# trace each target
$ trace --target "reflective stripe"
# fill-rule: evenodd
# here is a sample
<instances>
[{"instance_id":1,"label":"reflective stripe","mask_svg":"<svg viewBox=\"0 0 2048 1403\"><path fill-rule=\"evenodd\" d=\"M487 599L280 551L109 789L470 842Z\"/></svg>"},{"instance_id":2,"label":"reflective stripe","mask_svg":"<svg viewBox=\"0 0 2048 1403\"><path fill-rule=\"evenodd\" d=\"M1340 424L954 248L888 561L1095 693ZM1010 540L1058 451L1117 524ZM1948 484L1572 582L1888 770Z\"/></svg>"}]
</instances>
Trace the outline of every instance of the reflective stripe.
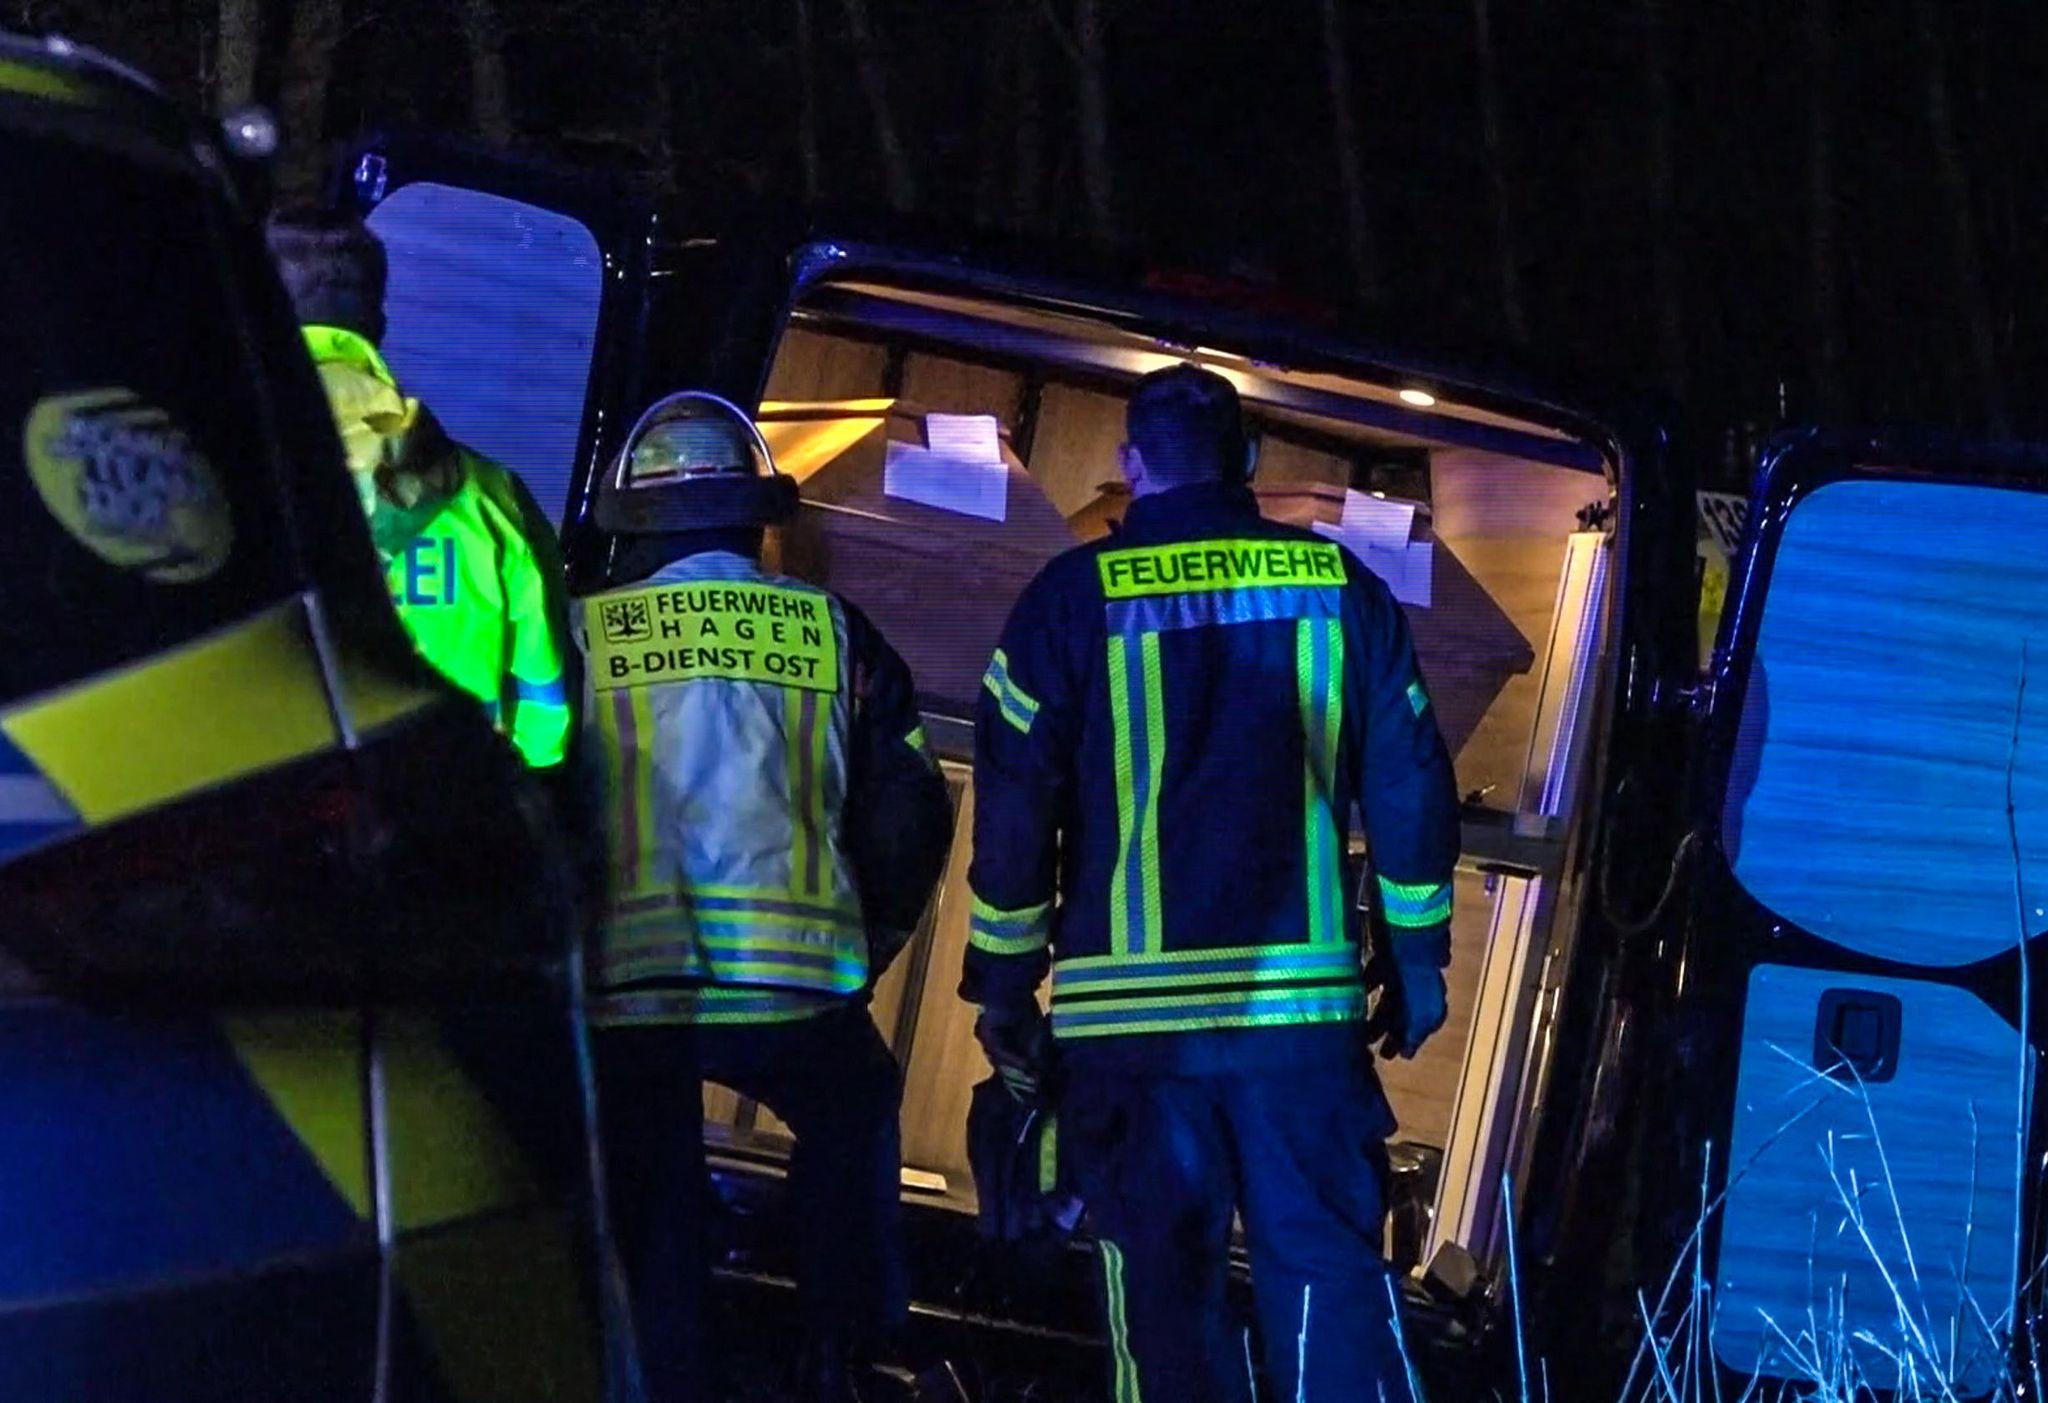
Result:
<instances>
[{"instance_id":1,"label":"reflective stripe","mask_svg":"<svg viewBox=\"0 0 2048 1403\"><path fill-rule=\"evenodd\" d=\"M1331 800L1337 789L1335 772L1341 731L1342 630L1338 619L1304 619L1297 625L1297 674L1304 743L1303 803L1306 886L1305 898L1310 942L1321 946L1343 938L1338 827Z\"/></svg>"},{"instance_id":2,"label":"reflective stripe","mask_svg":"<svg viewBox=\"0 0 2048 1403\"><path fill-rule=\"evenodd\" d=\"M708 890L658 892L618 899L605 923L597 963L598 983L614 986L652 978L670 978L738 985L781 985L822 994L847 995L864 986L869 973L864 926L859 912L801 901L784 892L717 888Z\"/></svg>"},{"instance_id":3,"label":"reflective stripe","mask_svg":"<svg viewBox=\"0 0 2048 1403\"><path fill-rule=\"evenodd\" d=\"M558 673L552 680L536 682L514 676L512 680L515 698L522 704L567 707L568 699L565 679Z\"/></svg>"},{"instance_id":4,"label":"reflective stripe","mask_svg":"<svg viewBox=\"0 0 2048 1403\"><path fill-rule=\"evenodd\" d=\"M618 865L618 894L641 895L654 875L657 835L653 830L653 755L641 741L643 734L653 740L653 713L644 689L610 693L610 707L598 702L600 728L614 772L606 789L617 799L612 808L612 853Z\"/></svg>"},{"instance_id":5,"label":"reflective stripe","mask_svg":"<svg viewBox=\"0 0 2048 1403\"><path fill-rule=\"evenodd\" d=\"M1159 950L1163 920L1160 876L1158 819L1166 742L1159 635L1148 633L1141 640L1144 694L1147 767L1145 787L1142 791L1138 849L1142 878L1143 921L1140 950Z\"/></svg>"},{"instance_id":6,"label":"reflective stripe","mask_svg":"<svg viewBox=\"0 0 2048 1403\"><path fill-rule=\"evenodd\" d=\"M1433 926L1449 920L1452 914L1452 886L1447 883L1403 884L1381 877L1378 882L1384 916L1390 926L1409 929Z\"/></svg>"},{"instance_id":7,"label":"reflective stripe","mask_svg":"<svg viewBox=\"0 0 2048 1403\"><path fill-rule=\"evenodd\" d=\"M1410 682L1406 690L1406 696L1415 715L1419 717L1430 708L1430 700L1420 680L1418 679Z\"/></svg>"},{"instance_id":8,"label":"reflective stripe","mask_svg":"<svg viewBox=\"0 0 2048 1403\"><path fill-rule=\"evenodd\" d=\"M791 888L799 895L816 895L824 892L826 876L820 837L825 823L823 778L826 762L823 716L815 691L787 687L784 691L785 709L785 749L789 783L791 827Z\"/></svg>"},{"instance_id":9,"label":"reflective stripe","mask_svg":"<svg viewBox=\"0 0 2048 1403\"><path fill-rule=\"evenodd\" d=\"M1142 1403L1136 1363L1130 1348L1123 1276L1123 1255L1116 1244L1104 1238L1098 1244L1104 1272L1106 1307L1112 1346L1115 1403Z\"/></svg>"},{"instance_id":10,"label":"reflective stripe","mask_svg":"<svg viewBox=\"0 0 2048 1403\"><path fill-rule=\"evenodd\" d=\"M608 961L636 958L674 957L693 958L700 949L716 953L760 951L789 954L793 959L820 959L833 964L858 964L857 948L830 934L808 934L781 929L764 932L715 928L699 931L680 931L647 925L633 931L629 925L630 942L616 949L603 952L600 959Z\"/></svg>"},{"instance_id":11,"label":"reflective stripe","mask_svg":"<svg viewBox=\"0 0 2048 1403\"><path fill-rule=\"evenodd\" d=\"M1290 943L1280 945L1161 952L1146 956L1089 956L1060 960L1055 967L1051 1014L1056 1035L1068 1037L1345 1021L1364 1017L1365 998L1359 948L1349 943L1325 946Z\"/></svg>"},{"instance_id":12,"label":"reflective stripe","mask_svg":"<svg viewBox=\"0 0 2048 1403\"><path fill-rule=\"evenodd\" d=\"M1128 643L1121 634L1112 634L1107 638L1107 672L1112 714L1112 756L1117 806L1118 846L1111 876L1110 899L1111 950L1119 956L1131 952L1130 917L1130 851L1136 825L1133 739L1127 661Z\"/></svg>"},{"instance_id":13,"label":"reflective stripe","mask_svg":"<svg viewBox=\"0 0 2048 1403\"><path fill-rule=\"evenodd\" d=\"M1039 1141L1038 1176L1038 1192L1047 1196L1056 1190L1058 1181L1058 1122L1056 1114L1048 1113L1045 1118Z\"/></svg>"},{"instance_id":14,"label":"reflective stripe","mask_svg":"<svg viewBox=\"0 0 2048 1403\"><path fill-rule=\"evenodd\" d=\"M699 938L652 943L624 940L607 946L598 960L598 982L611 989L660 977L738 986L776 986L831 995L856 993L865 984L869 967L858 950L811 946L755 935L719 938L701 933ZM608 928L607 937L616 941L619 932Z\"/></svg>"},{"instance_id":15,"label":"reflective stripe","mask_svg":"<svg viewBox=\"0 0 2048 1403\"><path fill-rule=\"evenodd\" d=\"M1055 1000L1051 1021L1056 1038L1073 1039L1119 1035L1359 1021L1364 1018L1366 995L1361 983L1346 987L1256 989L1216 993L1173 993L1150 998L1116 998L1063 1007Z\"/></svg>"},{"instance_id":16,"label":"reflective stripe","mask_svg":"<svg viewBox=\"0 0 2048 1403\"><path fill-rule=\"evenodd\" d=\"M853 908L839 908L803 902L775 894L708 894L701 888L685 892L661 893L621 900L613 905L614 916L632 916L655 911L687 910L699 918L719 919L723 913L743 913L800 920L808 924L834 926L857 930L862 929L860 913Z\"/></svg>"},{"instance_id":17,"label":"reflective stripe","mask_svg":"<svg viewBox=\"0 0 2048 1403\"><path fill-rule=\"evenodd\" d=\"M1328 982L1355 982L1360 976L1360 951L1349 943L1335 947L1292 944L1208 950L1180 950L1144 957L1093 956L1062 959L1055 965L1055 1001L1081 994L1123 990L1147 990L1318 979Z\"/></svg>"},{"instance_id":18,"label":"reflective stripe","mask_svg":"<svg viewBox=\"0 0 2048 1403\"><path fill-rule=\"evenodd\" d=\"M1005 651L999 649L994 653L983 680L984 686L996 700L1002 717L1019 732L1029 734L1039 710L1039 703L1010 679Z\"/></svg>"},{"instance_id":19,"label":"reflective stripe","mask_svg":"<svg viewBox=\"0 0 2048 1403\"><path fill-rule=\"evenodd\" d=\"M602 995L592 1000L588 1010L591 1022L598 1027L669 1023L716 1024L782 1023L812 1017L840 1006L841 1000L795 991L706 989L641 991Z\"/></svg>"},{"instance_id":20,"label":"reflective stripe","mask_svg":"<svg viewBox=\"0 0 2048 1403\"><path fill-rule=\"evenodd\" d=\"M1159 948L1160 892L1157 841L1158 794L1163 767L1163 708L1158 635L1139 634L1134 657L1130 639L1113 634L1107 642L1113 726L1113 746L1118 803L1119 847L1111 882L1112 951L1121 955Z\"/></svg>"},{"instance_id":21,"label":"reflective stripe","mask_svg":"<svg viewBox=\"0 0 2048 1403\"><path fill-rule=\"evenodd\" d=\"M1172 594L1113 600L1106 605L1109 630L1118 633L1134 633L1250 623L1338 617L1341 597L1336 589L1279 587Z\"/></svg>"},{"instance_id":22,"label":"reflective stripe","mask_svg":"<svg viewBox=\"0 0 2048 1403\"><path fill-rule=\"evenodd\" d=\"M83 105L98 106L102 104L94 88L69 74L55 69L8 60L0 61L0 93Z\"/></svg>"},{"instance_id":23,"label":"reflective stripe","mask_svg":"<svg viewBox=\"0 0 2048 1403\"><path fill-rule=\"evenodd\" d=\"M990 954L1007 956L1029 954L1046 948L1049 942L1051 901L1024 908L1008 909L996 908L974 895L971 899L969 943L974 948Z\"/></svg>"},{"instance_id":24,"label":"reflective stripe","mask_svg":"<svg viewBox=\"0 0 2048 1403\"><path fill-rule=\"evenodd\" d=\"M106 823L341 746L334 705L303 597L295 595L199 639L24 702L0 716L7 737L90 825Z\"/></svg>"},{"instance_id":25,"label":"reflective stripe","mask_svg":"<svg viewBox=\"0 0 2048 1403\"><path fill-rule=\"evenodd\" d=\"M612 876L620 893L632 890L625 881L623 866L631 814L623 790L623 758L619 745L616 698L610 704L601 699L591 707L586 719L597 731L598 741L592 761L597 768L599 789L606 801L602 815L607 850L612 860Z\"/></svg>"}]
</instances>

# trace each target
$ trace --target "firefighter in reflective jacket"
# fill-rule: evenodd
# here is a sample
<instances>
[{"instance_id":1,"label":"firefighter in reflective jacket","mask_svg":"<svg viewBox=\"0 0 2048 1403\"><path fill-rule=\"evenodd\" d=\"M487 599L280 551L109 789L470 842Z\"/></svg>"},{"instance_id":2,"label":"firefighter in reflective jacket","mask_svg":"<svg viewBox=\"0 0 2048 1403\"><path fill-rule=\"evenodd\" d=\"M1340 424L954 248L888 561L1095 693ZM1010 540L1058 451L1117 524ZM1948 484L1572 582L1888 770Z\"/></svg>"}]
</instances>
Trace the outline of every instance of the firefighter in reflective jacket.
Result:
<instances>
[{"instance_id":1,"label":"firefighter in reflective jacket","mask_svg":"<svg viewBox=\"0 0 2048 1403\"><path fill-rule=\"evenodd\" d=\"M943 868L952 822L945 784L927 748L906 664L858 610L826 591L763 571L763 528L793 510L797 493L739 410L708 395L683 394L655 406L630 436L617 475L600 489L596 521L617 540L606 591L580 602L576 625L585 653L587 739L603 780L610 839L610 888L592 984L604 1129L618 1227L647 1374L658 1399L700 1396L705 1267L696 1195L702 1180L699 1075L767 1104L796 1134L789 1189L808 1338L798 1387L804 1399L852 1399L851 1367L907 1307L898 1238L900 1071L866 1011L871 986L916 925Z\"/></svg>"},{"instance_id":2,"label":"firefighter in reflective jacket","mask_svg":"<svg viewBox=\"0 0 2048 1403\"><path fill-rule=\"evenodd\" d=\"M269 222L269 241L330 402L396 608L423 657L458 687L476 698L532 768L562 765L573 727L565 664L568 656L566 606L554 533L518 480L501 466L453 442L418 401L404 395L378 348L384 331L385 252L373 233L355 217L308 210L287 212Z\"/></svg>"},{"instance_id":3,"label":"firefighter in reflective jacket","mask_svg":"<svg viewBox=\"0 0 2048 1403\"><path fill-rule=\"evenodd\" d=\"M1248 1403L1245 1339L1227 1316L1225 1290L1233 1212L1242 1214L1273 1396L1333 1402L1410 1396L1390 1326L1393 1290L1382 1252L1384 1141L1393 1120L1370 1063L1360 942L1342 880L1344 841L1354 809L1362 812L1392 957L1390 1051L1410 1055L1442 1024L1457 821L1453 775L1400 609L1384 585L1334 542L1262 519L1244 479L1250 457L1235 390L1219 376L1181 365L1146 376L1129 400L1123 466L1136 494L1120 534L1056 558L1021 596L987 674L977 722L971 928L962 994L983 1008L976 1030L996 1066L1027 1093L1058 1054L1061 1137L1099 1242L1117 1400ZM1034 995L1051 969L1049 1025Z\"/></svg>"}]
</instances>

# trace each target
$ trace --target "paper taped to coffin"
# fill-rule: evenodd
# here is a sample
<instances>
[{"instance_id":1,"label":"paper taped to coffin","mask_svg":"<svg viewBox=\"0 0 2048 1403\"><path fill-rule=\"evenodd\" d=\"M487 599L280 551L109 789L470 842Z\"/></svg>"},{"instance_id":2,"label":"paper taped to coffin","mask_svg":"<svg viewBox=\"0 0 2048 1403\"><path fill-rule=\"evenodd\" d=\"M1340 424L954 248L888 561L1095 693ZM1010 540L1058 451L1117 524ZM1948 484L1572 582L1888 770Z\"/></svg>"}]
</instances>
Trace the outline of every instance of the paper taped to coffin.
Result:
<instances>
[{"instance_id":1,"label":"paper taped to coffin","mask_svg":"<svg viewBox=\"0 0 2048 1403\"><path fill-rule=\"evenodd\" d=\"M1430 542L1435 550L1430 606L1404 605L1422 670L1438 714L1439 725L1453 756L1460 752L1511 678L1529 671L1534 663L1534 648L1477 580L1432 531L1426 506L1417 509L1410 539ZM1261 511L1267 518L1299 526L1338 525L1343 519L1345 488L1323 483L1287 482L1254 485ZM1083 540L1106 535L1128 506L1131 496L1121 483L1106 483L1094 500L1069 519L1070 528Z\"/></svg>"},{"instance_id":2,"label":"paper taped to coffin","mask_svg":"<svg viewBox=\"0 0 2048 1403\"><path fill-rule=\"evenodd\" d=\"M1041 567L1077 540L1065 521L1028 474L1005 436L999 445L1007 481L999 521L889 495L885 488L889 443L925 446L925 412L907 400L765 403L758 420L781 469L797 479L804 501L797 517L784 531L782 566L788 573L832 588L862 609L906 659L926 707L968 717L1013 601Z\"/></svg>"},{"instance_id":3,"label":"paper taped to coffin","mask_svg":"<svg viewBox=\"0 0 2048 1403\"><path fill-rule=\"evenodd\" d=\"M1463 748L1512 677L1528 672L1536 661L1533 646L1451 550L1433 535L1426 507L1418 507L1409 539L1432 542L1434 555L1430 605L1404 605L1422 671L1446 742L1455 757ZM1336 525L1343 519L1345 489L1325 484L1285 483L1255 486L1262 513L1270 519L1301 526Z\"/></svg>"}]
</instances>

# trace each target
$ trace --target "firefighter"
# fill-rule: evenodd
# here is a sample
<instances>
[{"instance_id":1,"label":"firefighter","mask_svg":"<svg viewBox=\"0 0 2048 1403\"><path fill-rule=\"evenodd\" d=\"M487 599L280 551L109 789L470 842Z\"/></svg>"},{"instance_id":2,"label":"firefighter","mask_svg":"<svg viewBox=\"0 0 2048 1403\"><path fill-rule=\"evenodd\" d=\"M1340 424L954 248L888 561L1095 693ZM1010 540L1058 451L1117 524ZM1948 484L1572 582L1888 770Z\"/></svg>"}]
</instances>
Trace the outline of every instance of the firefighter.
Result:
<instances>
[{"instance_id":1,"label":"firefighter","mask_svg":"<svg viewBox=\"0 0 2048 1403\"><path fill-rule=\"evenodd\" d=\"M404 395L379 349L385 328L386 254L378 238L353 215L301 210L280 212L268 225L269 242L319 372L384 567L392 600L421 654L454 684L478 699L531 768L546 770L563 764L574 727L568 687L566 605L555 535L518 479L498 464L452 441L418 400Z\"/></svg>"},{"instance_id":2,"label":"firefighter","mask_svg":"<svg viewBox=\"0 0 2048 1403\"><path fill-rule=\"evenodd\" d=\"M1053 560L1020 597L987 673L977 721L971 923L962 994L981 1007L976 1034L1007 1082L1029 1096L1058 1063L1061 1135L1098 1243L1117 1400L1249 1401L1250 1344L1225 1309L1233 1212L1248 1237L1257 1316L1275 1396L1327 1403L1408 1398L1381 1241L1390 1111L1371 1065L1361 947L1341 875L1352 810L1362 811L1391 955L1388 1051L1411 1056L1444 1021L1452 870L1459 846L1454 781L1401 611L1384 584L1332 541L1262 519L1247 483L1250 455L1237 394L1224 378L1185 364L1146 375L1129 398L1122 466L1135 494L1121 532ZM1050 1018L1035 996L1051 969Z\"/></svg>"},{"instance_id":3,"label":"firefighter","mask_svg":"<svg viewBox=\"0 0 2048 1403\"><path fill-rule=\"evenodd\" d=\"M604 591L580 603L576 629L585 651L587 732L603 783L611 843L610 891L592 983L603 1121L618 1227L649 1377L658 1398L687 1397L700 1361L705 1266L700 1215L689 1211L702 1181L700 1075L768 1105L796 1135L789 1182L806 1338L798 1386L804 1399L854 1399L853 1368L902 1317L908 1302L898 1232L900 1071L866 1010L875 980L915 927L942 870L951 830L950 799L925 740L906 664L855 607L825 591L763 570L764 528L790 515L798 494L740 411L708 395L682 394L654 406L636 428L595 506L597 524L616 541Z\"/></svg>"}]
</instances>

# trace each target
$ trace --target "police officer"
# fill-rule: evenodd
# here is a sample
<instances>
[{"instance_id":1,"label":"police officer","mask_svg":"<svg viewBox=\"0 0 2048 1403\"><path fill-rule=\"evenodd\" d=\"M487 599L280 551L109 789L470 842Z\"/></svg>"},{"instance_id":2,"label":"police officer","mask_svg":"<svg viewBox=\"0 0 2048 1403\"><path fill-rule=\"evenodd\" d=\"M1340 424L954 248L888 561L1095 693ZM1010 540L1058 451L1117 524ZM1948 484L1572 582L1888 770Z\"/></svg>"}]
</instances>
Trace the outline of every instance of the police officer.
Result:
<instances>
[{"instance_id":1,"label":"police officer","mask_svg":"<svg viewBox=\"0 0 2048 1403\"><path fill-rule=\"evenodd\" d=\"M496 463L454 442L418 400L404 395L378 347L385 330L386 254L376 236L355 216L304 208L281 212L268 223L268 240L322 380L384 566L393 601L421 654L453 683L478 699L530 766L543 770L563 763L573 726L565 664L568 655L566 609L554 533L517 479Z\"/></svg>"},{"instance_id":2,"label":"police officer","mask_svg":"<svg viewBox=\"0 0 2048 1403\"><path fill-rule=\"evenodd\" d=\"M1354 809L1362 812L1395 970L1393 1052L1411 1054L1443 1023L1452 873L1458 845L1454 780L1400 609L1385 586L1334 542L1262 519L1246 482L1250 455L1236 392L1225 379L1185 364L1145 376L1129 399L1122 465L1135 494L1120 534L1056 558L1022 594L987 673L978 716L971 928L962 993L983 1008L976 1030L997 1068L1028 1090L1059 1054L1062 1136L1099 1242L1116 1399L1247 1403L1249 1344L1227 1315L1225 1292L1233 1211L1244 1220L1266 1365L1279 1397L1329 1403L1410 1396L1392 1328L1392 1282L1382 1254L1384 1141L1393 1123L1366 1048L1367 989L1342 877L1344 840ZM1053 976L1049 1026L1034 996L1049 967Z\"/></svg>"},{"instance_id":3,"label":"police officer","mask_svg":"<svg viewBox=\"0 0 2048 1403\"><path fill-rule=\"evenodd\" d=\"M856 608L826 591L763 570L763 528L790 515L798 496L742 414L722 400L685 393L644 415L596 506L596 523L616 539L606 590L580 603L576 626L586 654L587 730L604 782L612 876L593 983L604 1128L619 1233L655 1398L689 1397L701 1374L703 1263L700 1216L690 1211L702 1174L699 1074L768 1105L796 1134L789 1186L807 1331L800 1386L804 1399L853 1399L852 1364L903 1315L907 1300L898 1238L900 1074L866 1009L873 982L916 924L942 869L952 824L945 784L927 748L906 664Z\"/></svg>"}]
</instances>

